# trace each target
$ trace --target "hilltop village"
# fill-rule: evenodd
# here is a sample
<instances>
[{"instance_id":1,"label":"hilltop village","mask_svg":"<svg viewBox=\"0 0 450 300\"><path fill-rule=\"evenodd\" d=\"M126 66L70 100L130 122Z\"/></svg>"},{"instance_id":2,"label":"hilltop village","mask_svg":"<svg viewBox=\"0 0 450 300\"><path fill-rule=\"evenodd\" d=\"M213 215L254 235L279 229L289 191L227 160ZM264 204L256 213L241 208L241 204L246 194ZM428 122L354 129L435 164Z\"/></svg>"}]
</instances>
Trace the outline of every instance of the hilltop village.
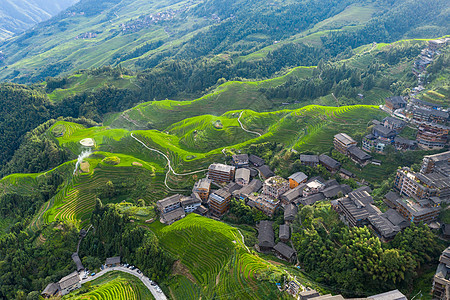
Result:
<instances>
[{"instance_id":1,"label":"hilltop village","mask_svg":"<svg viewBox=\"0 0 450 300\"><path fill-rule=\"evenodd\" d=\"M325 180L319 176L310 178L303 172L297 172L286 178L279 177L266 165L263 159L255 155L239 154L233 155L230 165L215 163L209 166L207 177L197 181L193 187L191 196L176 194L156 202L160 214L161 222L169 225L183 218L189 213L193 212L219 220L229 211L233 201L238 201L265 214L269 218L258 223L258 241L255 245L256 250L263 253L273 253L279 258L295 264L297 252L290 240L292 223L297 216L299 208L308 205L312 205L320 201L330 200L332 206L339 214L342 221L350 227L368 226L374 235L384 242L390 241L401 231L413 223L417 224L421 222L438 226L435 222L440 212L442 203L450 202L450 151L424 157L420 172L415 172L406 167L399 168L396 175L394 189L385 195L384 202L388 208L384 213L376 206L371 195L372 190L366 184L353 190L348 184L339 184L336 179ZM369 163L371 156L359 148L351 137L343 132L334 136L334 149L351 158L355 163L363 165ZM355 176L342 168L340 163L326 154L320 155L300 155L302 164L313 167L322 165L331 173L346 179ZM280 225L276 238L272 218L278 210L283 210L284 224ZM297 289L301 299L311 299L302 297L314 293L307 289ZM442 228L448 236L450 224L442 224ZM440 293L437 284L434 293ZM436 275L438 281L442 279L442 275ZM394 299L407 299L399 297Z\"/></svg>"}]
</instances>

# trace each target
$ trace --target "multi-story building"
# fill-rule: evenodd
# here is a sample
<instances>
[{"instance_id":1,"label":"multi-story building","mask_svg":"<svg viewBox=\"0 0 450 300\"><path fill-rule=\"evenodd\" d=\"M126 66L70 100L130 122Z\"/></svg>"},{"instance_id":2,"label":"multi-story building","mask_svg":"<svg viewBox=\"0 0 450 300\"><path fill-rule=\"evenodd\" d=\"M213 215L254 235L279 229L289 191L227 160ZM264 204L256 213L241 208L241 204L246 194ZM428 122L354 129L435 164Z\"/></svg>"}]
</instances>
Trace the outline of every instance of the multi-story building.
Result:
<instances>
[{"instance_id":1,"label":"multi-story building","mask_svg":"<svg viewBox=\"0 0 450 300\"><path fill-rule=\"evenodd\" d=\"M208 171L208 178L217 183L228 183L234 179L235 171L236 167L223 164L215 163L209 166Z\"/></svg>"},{"instance_id":2,"label":"multi-story building","mask_svg":"<svg viewBox=\"0 0 450 300\"><path fill-rule=\"evenodd\" d=\"M337 172L339 169L341 165L340 163L332 158L325 154L321 154L319 157L319 161L321 165L322 165L329 171L333 173Z\"/></svg>"},{"instance_id":3,"label":"multi-story building","mask_svg":"<svg viewBox=\"0 0 450 300\"><path fill-rule=\"evenodd\" d=\"M246 154L238 154L232 156L232 164L237 168L248 167L249 165L249 156Z\"/></svg>"},{"instance_id":4,"label":"multi-story building","mask_svg":"<svg viewBox=\"0 0 450 300\"><path fill-rule=\"evenodd\" d=\"M261 211L265 214L269 216L273 216L276 210L279 206L280 205L280 201L279 200L267 195L261 194L251 194L248 198L247 205L254 207Z\"/></svg>"},{"instance_id":5,"label":"multi-story building","mask_svg":"<svg viewBox=\"0 0 450 300\"><path fill-rule=\"evenodd\" d=\"M413 110L412 115L412 121L419 124L421 123L428 122L439 123L446 124L449 120L449 113L444 111L433 109L427 109L415 107Z\"/></svg>"},{"instance_id":6,"label":"multi-story building","mask_svg":"<svg viewBox=\"0 0 450 300\"><path fill-rule=\"evenodd\" d=\"M157 207L159 211L163 214L163 213L167 213L171 211L181 207L181 205L180 201L183 196L179 194L176 194L158 201L157 202Z\"/></svg>"},{"instance_id":7,"label":"multi-story building","mask_svg":"<svg viewBox=\"0 0 450 300\"><path fill-rule=\"evenodd\" d=\"M300 160L301 164L306 166L315 167L319 164L319 159L318 155L300 155Z\"/></svg>"},{"instance_id":8,"label":"multi-story building","mask_svg":"<svg viewBox=\"0 0 450 300\"><path fill-rule=\"evenodd\" d=\"M398 136L397 135L394 139L394 145L397 151L398 150L413 150L417 149L417 141L413 140L411 140Z\"/></svg>"},{"instance_id":9,"label":"multi-story building","mask_svg":"<svg viewBox=\"0 0 450 300\"><path fill-rule=\"evenodd\" d=\"M424 156L421 168L421 173L425 174L433 172L439 173L446 176L450 176L450 151L449 151L441 153L432 155L430 155Z\"/></svg>"},{"instance_id":10,"label":"multi-story building","mask_svg":"<svg viewBox=\"0 0 450 300\"><path fill-rule=\"evenodd\" d=\"M383 119L382 124L383 126L395 131L398 132L400 131L405 127L406 123L405 121L392 117L385 117L387 118Z\"/></svg>"},{"instance_id":11,"label":"multi-story building","mask_svg":"<svg viewBox=\"0 0 450 300\"><path fill-rule=\"evenodd\" d=\"M298 186L299 184L304 183L307 181L307 175L302 172L297 172L288 177L289 183L289 188L292 189Z\"/></svg>"},{"instance_id":12,"label":"multi-story building","mask_svg":"<svg viewBox=\"0 0 450 300\"><path fill-rule=\"evenodd\" d=\"M270 196L276 199L279 199L281 195L285 193L289 188L289 181L279 176L274 176L265 180L263 186L263 194Z\"/></svg>"},{"instance_id":13,"label":"multi-story building","mask_svg":"<svg viewBox=\"0 0 450 300\"><path fill-rule=\"evenodd\" d=\"M435 51L442 47L446 46L450 40L450 39L446 38L444 39L430 40L428 43L428 47L431 51Z\"/></svg>"},{"instance_id":14,"label":"multi-story building","mask_svg":"<svg viewBox=\"0 0 450 300\"><path fill-rule=\"evenodd\" d=\"M307 197L311 195L316 194L325 189L325 184L317 180L314 180L307 183L305 188L304 188L302 193L303 195L303 197Z\"/></svg>"},{"instance_id":15,"label":"multi-story building","mask_svg":"<svg viewBox=\"0 0 450 300\"><path fill-rule=\"evenodd\" d=\"M210 192L210 188L212 180L207 178L202 178L195 183L193 187L193 193L197 193L200 197L201 198L203 203L206 203L208 199Z\"/></svg>"},{"instance_id":16,"label":"multi-story building","mask_svg":"<svg viewBox=\"0 0 450 300\"><path fill-rule=\"evenodd\" d=\"M231 200L231 194L227 190L223 188L210 194L209 199L209 207L211 214L217 217L222 217L229 209L230 204Z\"/></svg>"},{"instance_id":17,"label":"multi-story building","mask_svg":"<svg viewBox=\"0 0 450 300\"><path fill-rule=\"evenodd\" d=\"M334 136L334 138L333 143L336 150L345 155L347 154L348 149L352 146L356 146L357 142L355 140L345 133L339 133Z\"/></svg>"},{"instance_id":18,"label":"multi-story building","mask_svg":"<svg viewBox=\"0 0 450 300\"><path fill-rule=\"evenodd\" d=\"M372 134L376 137L382 140L387 142L391 142L394 138L396 136L396 132L395 131L381 125L375 125L372 130Z\"/></svg>"},{"instance_id":19,"label":"multi-story building","mask_svg":"<svg viewBox=\"0 0 450 300\"><path fill-rule=\"evenodd\" d=\"M403 97L399 96L392 96L394 97L389 97L385 99L385 107L391 111L392 112L400 108L405 108L407 104L407 102Z\"/></svg>"},{"instance_id":20,"label":"multi-story building","mask_svg":"<svg viewBox=\"0 0 450 300\"><path fill-rule=\"evenodd\" d=\"M235 182L241 186L244 186L248 184L250 180L250 170L246 168L239 168L236 170L235 177Z\"/></svg>"},{"instance_id":21,"label":"multi-story building","mask_svg":"<svg viewBox=\"0 0 450 300\"><path fill-rule=\"evenodd\" d=\"M419 145L432 148L436 147L437 148L442 148L446 146L449 140L450 127L442 125L435 123L423 123L419 125L416 139Z\"/></svg>"},{"instance_id":22,"label":"multi-story building","mask_svg":"<svg viewBox=\"0 0 450 300\"><path fill-rule=\"evenodd\" d=\"M439 262L436 272L433 279L433 285L432 289L433 299L440 300L446 300L450 299L450 246L445 249L440 257Z\"/></svg>"},{"instance_id":23,"label":"multi-story building","mask_svg":"<svg viewBox=\"0 0 450 300\"><path fill-rule=\"evenodd\" d=\"M372 157L368 154L356 146L352 146L347 149L347 153L348 157L352 159L355 162L363 166L367 164L370 160Z\"/></svg>"},{"instance_id":24,"label":"multi-story building","mask_svg":"<svg viewBox=\"0 0 450 300\"><path fill-rule=\"evenodd\" d=\"M389 143L389 142L380 139L372 134L368 134L363 138L362 143L362 149L368 152L370 152L373 150L378 153L383 153L385 148Z\"/></svg>"},{"instance_id":25,"label":"multi-story building","mask_svg":"<svg viewBox=\"0 0 450 300\"><path fill-rule=\"evenodd\" d=\"M417 200L412 198L404 199L406 198L401 198L397 200L397 211L404 217L408 220L416 224L420 222L429 223L434 221L438 216L440 211L440 207L433 207L431 201L426 199L422 200Z\"/></svg>"}]
</instances>

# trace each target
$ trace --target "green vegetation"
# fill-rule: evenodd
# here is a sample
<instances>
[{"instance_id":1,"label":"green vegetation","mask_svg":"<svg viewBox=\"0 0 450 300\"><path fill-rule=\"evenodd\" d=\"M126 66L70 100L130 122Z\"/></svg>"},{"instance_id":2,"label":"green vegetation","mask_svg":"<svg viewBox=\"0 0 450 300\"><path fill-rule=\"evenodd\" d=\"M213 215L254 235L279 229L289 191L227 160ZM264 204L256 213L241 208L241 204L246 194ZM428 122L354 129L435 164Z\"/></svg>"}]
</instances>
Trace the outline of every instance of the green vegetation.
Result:
<instances>
[{"instance_id":1,"label":"green vegetation","mask_svg":"<svg viewBox=\"0 0 450 300\"><path fill-rule=\"evenodd\" d=\"M313 206L305 206L300 211L294 225L293 241L296 249L301 249L298 253L298 259L305 269L314 279L347 296L366 296L375 293L380 290L390 290L394 288L402 288L408 295L418 278L416 272L428 264L433 263L443 249L436 240L434 235L428 227L422 224L418 225L413 224L398 234L391 242L384 244L366 227L354 227L350 229L341 222L337 213L332 210L329 203L319 203Z\"/></svg>"},{"instance_id":2,"label":"green vegetation","mask_svg":"<svg viewBox=\"0 0 450 300\"><path fill-rule=\"evenodd\" d=\"M85 299L102 300L100 299L109 300L121 299L126 300L154 299L153 295L150 292L139 279L129 274L117 271L118 272L112 271L114 272L109 272L97 279L91 282L84 284L81 289L64 296L62 299L69 300L69 299L78 300Z\"/></svg>"},{"instance_id":3,"label":"green vegetation","mask_svg":"<svg viewBox=\"0 0 450 300\"><path fill-rule=\"evenodd\" d=\"M189 299L210 298L214 295L218 297L227 297L243 299L273 299L282 297L274 283L279 282L281 276L284 272L280 269L260 258L247 249L238 230L226 224L193 214L190 214L185 218L169 226L162 227L157 224L152 224L148 227L155 233L163 247L179 260L174 265L173 275L168 282L168 289L175 299L186 299L186 294L190 295Z\"/></svg>"}]
</instances>

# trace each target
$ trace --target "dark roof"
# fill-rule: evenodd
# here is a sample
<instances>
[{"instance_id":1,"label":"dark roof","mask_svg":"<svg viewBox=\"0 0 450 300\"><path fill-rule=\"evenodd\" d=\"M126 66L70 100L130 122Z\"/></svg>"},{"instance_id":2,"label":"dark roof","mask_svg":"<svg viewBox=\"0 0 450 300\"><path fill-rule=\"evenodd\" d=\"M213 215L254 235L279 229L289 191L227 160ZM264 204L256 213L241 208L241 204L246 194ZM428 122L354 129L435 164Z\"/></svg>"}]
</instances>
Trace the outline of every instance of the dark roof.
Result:
<instances>
[{"instance_id":1,"label":"dark roof","mask_svg":"<svg viewBox=\"0 0 450 300\"><path fill-rule=\"evenodd\" d=\"M319 163L319 159L318 155L300 155L300 161L302 162L306 162Z\"/></svg>"},{"instance_id":2,"label":"dark roof","mask_svg":"<svg viewBox=\"0 0 450 300\"><path fill-rule=\"evenodd\" d=\"M284 211L284 219L286 220L291 219L293 220L297 214L298 213L298 209L296 204L291 203L287 205L286 204Z\"/></svg>"},{"instance_id":3,"label":"dark roof","mask_svg":"<svg viewBox=\"0 0 450 300\"><path fill-rule=\"evenodd\" d=\"M389 220L385 218L381 215L375 214L371 214L367 217L369 221L375 229L379 232L381 236L387 239L393 238L400 230L401 229L397 226L393 225Z\"/></svg>"},{"instance_id":4,"label":"dark roof","mask_svg":"<svg viewBox=\"0 0 450 300\"><path fill-rule=\"evenodd\" d=\"M267 178L271 177L275 175L273 171L270 169L268 165L264 165L260 167L258 167L258 169L263 177L266 178Z\"/></svg>"},{"instance_id":5,"label":"dark roof","mask_svg":"<svg viewBox=\"0 0 450 300\"><path fill-rule=\"evenodd\" d=\"M385 198L393 203L396 203L396 200L400 198L400 196L396 193L392 191L389 191L385 196Z\"/></svg>"},{"instance_id":6,"label":"dark roof","mask_svg":"<svg viewBox=\"0 0 450 300\"><path fill-rule=\"evenodd\" d=\"M298 199L299 203L303 205L312 205L317 202L325 199L325 196L321 193L316 193L318 194L314 194L307 197L301 198Z\"/></svg>"},{"instance_id":7,"label":"dark roof","mask_svg":"<svg viewBox=\"0 0 450 300\"><path fill-rule=\"evenodd\" d=\"M397 125L399 127L403 126L407 123L402 120L392 117L388 116L390 117L386 117L383 121L384 122L388 121L386 122Z\"/></svg>"},{"instance_id":8,"label":"dark roof","mask_svg":"<svg viewBox=\"0 0 450 300\"><path fill-rule=\"evenodd\" d=\"M381 125L375 125L373 128L373 132L378 132L378 134L384 137L391 137L396 135L395 131L392 130L388 128Z\"/></svg>"},{"instance_id":9,"label":"dark roof","mask_svg":"<svg viewBox=\"0 0 450 300\"><path fill-rule=\"evenodd\" d=\"M413 140L411 140L398 136L397 135L394 139L394 142L400 144L404 144L409 146L413 146L417 144L417 141Z\"/></svg>"},{"instance_id":10,"label":"dark roof","mask_svg":"<svg viewBox=\"0 0 450 300\"><path fill-rule=\"evenodd\" d=\"M283 256L289 259L293 257L295 254L295 250L290 247L284 243L283 242L279 242L274 246L274 250L281 254Z\"/></svg>"},{"instance_id":11,"label":"dark roof","mask_svg":"<svg viewBox=\"0 0 450 300\"><path fill-rule=\"evenodd\" d=\"M177 220L185 216L185 212L183 208L181 207L178 208L167 213L163 213L162 216L166 223L171 223L175 220Z\"/></svg>"},{"instance_id":12,"label":"dark roof","mask_svg":"<svg viewBox=\"0 0 450 300\"><path fill-rule=\"evenodd\" d=\"M112 257L106 258L105 265L121 264L120 263L120 256L114 256L116 257Z\"/></svg>"},{"instance_id":13,"label":"dark roof","mask_svg":"<svg viewBox=\"0 0 450 300\"><path fill-rule=\"evenodd\" d=\"M442 229L444 235L449 236L450 234L450 224L443 224Z\"/></svg>"},{"instance_id":14,"label":"dark roof","mask_svg":"<svg viewBox=\"0 0 450 300\"><path fill-rule=\"evenodd\" d=\"M241 187L243 187L238 184L234 182L231 182L227 184L223 189L229 192L230 194L237 190L241 189Z\"/></svg>"},{"instance_id":15,"label":"dark roof","mask_svg":"<svg viewBox=\"0 0 450 300\"><path fill-rule=\"evenodd\" d=\"M340 192L343 196L345 195L352 191L351 187L347 185L343 185L331 186L321 191L325 198L333 198L338 196Z\"/></svg>"},{"instance_id":16,"label":"dark roof","mask_svg":"<svg viewBox=\"0 0 450 300\"><path fill-rule=\"evenodd\" d=\"M264 220L259 222L258 235L259 246L261 247L272 248L274 245L274 231L272 226L274 222Z\"/></svg>"},{"instance_id":17,"label":"dark roof","mask_svg":"<svg viewBox=\"0 0 450 300\"><path fill-rule=\"evenodd\" d=\"M333 169L335 169L339 168L341 164L337 161L325 154L321 154L319 157L319 161L324 164L328 166Z\"/></svg>"},{"instance_id":18,"label":"dark roof","mask_svg":"<svg viewBox=\"0 0 450 300\"><path fill-rule=\"evenodd\" d=\"M324 183L326 182L325 179L320 176L316 176L311 178L306 182L309 183L315 181L319 181L320 183Z\"/></svg>"},{"instance_id":19,"label":"dark roof","mask_svg":"<svg viewBox=\"0 0 450 300\"><path fill-rule=\"evenodd\" d=\"M183 196L179 194L175 194L175 195L170 196L158 201L157 202L157 206L162 210L164 210L166 207L180 202L180 200Z\"/></svg>"},{"instance_id":20,"label":"dark roof","mask_svg":"<svg viewBox=\"0 0 450 300\"><path fill-rule=\"evenodd\" d=\"M400 96L392 96L394 97L390 97L386 98L386 101L391 103L394 104L405 104L407 103L405 99L404 101L404 98Z\"/></svg>"},{"instance_id":21,"label":"dark roof","mask_svg":"<svg viewBox=\"0 0 450 300\"><path fill-rule=\"evenodd\" d=\"M71 287L79 283L80 280L77 271L74 271L74 272L62 278L58 283L60 287L61 290Z\"/></svg>"},{"instance_id":22,"label":"dark roof","mask_svg":"<svg viewBox=\"0 0 450 300\"><path fill-rule=\"evenodd\" d=\"M401 293L398 289L394 290L379 294L370 296L369 295L368 299L373 300L407 300L406 296Z\"/></svg>"},{"instance_id":23,"label":"dark roof","mask_svg":"<svg viewBox=\"0 0 450 300\"><path fill-rule=\"evenodd\" d=\"M238 155L233 155L232 158L233 162L238 164L243 163L248 163L249 159L249 156L246 154L236 154Z\"/></svg>"},{"instance_id":24,"label":"dark roof","mask_svg":"<svg viewBox=\"0 0 450 300\"><path fill-rule=\"evenodd\" d=\"M384 218L385 218L390 221L393 225L397 226L401 229L403 229L409 226L410 225L410 221L406 219L401 215L394 209L389 209L384 213L382 214Z\"/></svg>"},{"instance_id":25,"label":"dark roof","mask_svg":"<svg viewBox=\"0 0 450 300\"><path fill-rule=\"evenodd\" d=\"M359 148L360 147L354 146L352 146L347 149L347 150L350 155L355 157L359 160L367 160L371 158L371 156Z\"/></svg>"},{"instance_id":26,"label":"dark roof","mask_svg":"<svg viewBox=\"0 0 450 300\"><path fill-rule=\"evenodd\" d=\"M257 179L253 179L249 184L245 186L238 190L233 191L233 193L232 193L234 196L239 195L247 196L254 192L255 192L259 191L262 187L262 185L263 185L261 181Z\"/></svg>"},{"instance_id":27,"label":"dark roof","mask_svg":"<svg viewBox=\"0 0 450 300\"><path fill-rule=\"evenodd\" d=\"M367 190L358 190L358 189L349 193L348 196L351 200L355 202L356 206L360 204L356 202L360 202L365 205L370 204L374 202L372 197Z\"/></svg>"},{"instance_id":28,"label":"dark roof","mask_svg":"<svg viewBox=\"0 0 450 300\"><path fill-rule=\"evenodd\" d=\"M291 202L298 198L302 196L303 191L306 186L307 185L303 183L294 188L287 191L281 196L281 199L287 201L287 202Z\"/></svg>"},{"instance_id":29,"label":"dark roof","mask_svg":"<svg viewBox=\"0 0 450 300\"><path fill-rule=\"evenodd\" d=\"M76 265L76 268L78 272L82 270L84 270L84 268L77 252L76 252L71 255L73 256L71 256Z\"/></svg>"},{"instance_id":30,"label":"dark roof","mask_svg":"<svg viewBox=\"0 0 450 300\"><path fill-rule=\"evenodd\" d=\"M44 295L52 296L56 294L60 289L59 284L57 283L49 283L46 287L41 294Z\"/></svg>"},{"instance_id":31,"label":"dark roof","mask_svg":"<svg viewBox=\"0 0 450 300\"><path fill-rule=\"evenodd\" d=\"M288 225L284 224L279 226L279 238L282 239L289 239L290 237L290 227Z\"/></svg>"},{"instance_id":32,"label":"dark roof","mask_svg":"<svg viewBox=\"0 0 450 300\"><path fill-rule=\"evenodd\" d=\"M264 159L261 158L255 155L251 154L249 157L250 162L255 165L260 166L264 165L265 163Z\"/></svg>"},{"instance_id":33,"label":"dark roof","mask_svg":"<svg viewBox=\"0 0 450 300\"><path fill-rule=\"evenodd\" d=\"M307 179L308 177L307 175L302 172L297 172L288 177L288 179L291 179L296 182L299 183Z\"/></svg>"},{"instance_id":34,"label":"dark roof","mask_svg":"<svg viewBox=\"0 0 450 300\"><path fill-rule=\"evenodd\" d=\"M201 205L197 207L195 211L196 213L201 214L206 214L208 212L208 208L204 207L206 206Z\"/></svg>"},{"instance_id":35,"label":"dark roof","mask_svg":"<svg viewBox=\"0 0 450 300\"><path fill-rule=\"evenodd\" d=\"M332 179L328 180L322 183L326 186L324 187L327 188L335 186L339 186L339 184L336 179Z\"/></svg>"},{"instance_id":36,"label":"dark roof","mask_svg":"<svg viewBox=\"0 0 450 300\"><path fill-rule=\"evenodd\" d=\"M225 188L223 188L213 192L212 194L214 194L225 199L231 196L231 193Z\"/></svg>"},{"instance_id":37,"label":"dark roof","mask_svg":"<svg viewBox=\"0 0 450 300\"><path fill-rule=\"evenodd\" d=\"M412 98L411 101L412 102L416 104L422 105L424 106L435 107L439 106L439 105L429 102L414 98Z\"/></svg>"},{"instance_id":38,"label":"dark roof","mask_svg":"<svg viewBox=\"0 0 450 300\"><path fill-rule=\"evenodd\" d=\"M183 208L190 205L197 204L203 203L202 202L201 198L199 198L190 196L188 197L183 197L181 200L181 204L183 207Z\"/></svg>"},{"instance_id":39,"label":"dark roof","mask_svg":"<svg viewBox=\"0 0 450 300\"><path fill-rule=\"evenodd\" d=\"M434 109L428 110L430 109L416 108L414 109L414 113L416 113L428 116L435 116L447 119L449 118L449 113L442 111Z\"/></svg>"},{"instance_id":40,"label":"dark roof","mask_svg":"<svg viewBox=\"0 0 450 300\"><path fill-rule=\"evenodd\" d=\"M350 177L354 177L354 174L351 172L343 168L340 169L340 173L341 173Z\"/></svg>"}]
</instances>

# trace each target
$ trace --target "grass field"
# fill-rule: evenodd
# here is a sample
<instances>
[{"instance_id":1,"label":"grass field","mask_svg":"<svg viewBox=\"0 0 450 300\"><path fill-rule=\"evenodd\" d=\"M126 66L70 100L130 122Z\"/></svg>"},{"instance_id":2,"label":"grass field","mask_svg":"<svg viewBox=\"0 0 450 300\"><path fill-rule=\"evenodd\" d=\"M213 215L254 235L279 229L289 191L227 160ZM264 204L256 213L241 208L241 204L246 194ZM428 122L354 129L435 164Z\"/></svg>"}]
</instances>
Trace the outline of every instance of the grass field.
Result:
<instances>
[{"instance_id":1,"label":"grass field","mask_svg":"<svg viewBox=\"0 0 450 300\"><path fill-rule=\"evenodd\" d=\"M280 278L284 271L276 266L262 259L247 249L242 242L242 238L238 230L226 224L193 214L169 226L164 226L157 222L147 225L158 237L162 246L180 260L174 264L173 276L169 281L170 296L175 299L209 299L213 298L220 299L271 299L284 298L285 296L278 292L275 282L269 282L267 278ZM266 280L259 280L266 274Z\"/></svg>"},{"instance_id":2,"label":"grass field","mask_svg":"<svg viewBox=\"0 0 450 300\"><path fill-rule=\"evenodd\" d=\"M90 282L90 287L86 292L87 284L84 284L80 290L77 290L63 297L64 300L84 300L82 299L91 300L140 300L155 299L151 293L139 279L127 273L112 271Z\"/></svg>"}]
</instances>

